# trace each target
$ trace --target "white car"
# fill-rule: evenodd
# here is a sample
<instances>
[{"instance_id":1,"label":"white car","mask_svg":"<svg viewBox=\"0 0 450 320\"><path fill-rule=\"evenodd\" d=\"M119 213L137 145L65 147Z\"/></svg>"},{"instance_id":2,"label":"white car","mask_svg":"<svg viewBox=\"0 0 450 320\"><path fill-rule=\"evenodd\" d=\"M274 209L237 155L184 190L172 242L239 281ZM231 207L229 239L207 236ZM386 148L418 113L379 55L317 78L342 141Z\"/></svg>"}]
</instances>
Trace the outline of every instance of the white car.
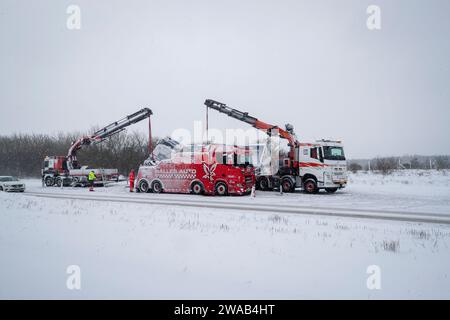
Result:
<instances>
[{"instance_id":1,"label":"white car","mask_svg":"<svg viewBox=\"0 0 450 320\"><path fill-rule=\"evenodd\" d=\"M0 191L13 191L24 192L25 190L25 183L24 183L17 178L12 176L0 176Z\"/></svg>"}]
</instances>

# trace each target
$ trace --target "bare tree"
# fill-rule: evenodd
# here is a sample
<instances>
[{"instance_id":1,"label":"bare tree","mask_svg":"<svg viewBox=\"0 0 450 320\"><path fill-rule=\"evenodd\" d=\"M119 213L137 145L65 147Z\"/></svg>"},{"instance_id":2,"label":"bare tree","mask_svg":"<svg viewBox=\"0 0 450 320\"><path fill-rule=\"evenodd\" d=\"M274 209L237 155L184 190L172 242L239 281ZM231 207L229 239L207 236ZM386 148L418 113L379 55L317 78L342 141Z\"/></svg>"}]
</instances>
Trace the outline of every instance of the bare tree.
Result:
<instances>
[{"instance_id":1,"label":"bare tree","mask_svg":"<svg viewBox=\"0 0 450 320\"><path fill-rule=\"evenodd\" d=\"M373 168L378 171L384 175L387 175L391 173L397 168L397 162L395 158L393 157L387 157L383 158L376 158L374 161Z\"/></svg>"},{"instance_id":2,"label":"bare tree","mask_svg":"<svg viewBox=\"0 0 450 320\"><path fill-rule=\"evenodd\" d=\"M348 167L351 172L356 173L356 172L361 170L363 169L361 165L355 162L350 162L349 166Z\"/></svg>"},{"instance_id":3,"label":"bare tree","mask_svg":"<svg viewBox=\"0 0 450 320\"><path fill-rule=\"evenodd\" d=\"M17 134L6 136L0 136L0 175L15 175L25 177L34 177L39 176L44 157L48 155L66 155L71 143L84 134L79 132L66 134L64 133L59 133L53 136L38 134ZM148 139L145 135L137 133L132 133L122 132L99 144L87 146L80 150L77 155L81 164L92 167L117 168L121 174L127 174L132 169L137 169L149 155L148 146ZM153 147L157 139L153 139Z\"/></svg>"},{"instance_id":4,"label":"bare tree","mask_svg":"<svg viewBox=\"0 0 450 320\"><path fill-rule=\"evenodd\" d=\"M448 156L436 156L434 159L435 165L437 170L449 169L450 165L449 159Z\"/></svg>"}]
</instances>

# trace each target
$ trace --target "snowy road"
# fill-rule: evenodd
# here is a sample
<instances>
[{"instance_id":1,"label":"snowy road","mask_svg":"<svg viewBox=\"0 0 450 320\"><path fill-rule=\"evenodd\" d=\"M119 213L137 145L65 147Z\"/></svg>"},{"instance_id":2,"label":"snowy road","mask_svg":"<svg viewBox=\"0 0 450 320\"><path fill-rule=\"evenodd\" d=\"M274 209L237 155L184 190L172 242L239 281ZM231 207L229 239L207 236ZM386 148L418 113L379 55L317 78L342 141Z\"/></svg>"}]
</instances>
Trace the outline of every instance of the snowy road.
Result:
<instances>
[{"instance_id":1,"label":"snowy road","mask_svg":"<svg viewBox=\"0 0 450 320\"><path fill-rule=\"evenodd\" d=\"M401 221L446 224L450 224L450 214L417 213L383 210L371 210L330 207L317 207L293 205L284 204L280 205L260 204L253 202L251 198L247 203L215 200L192 200L186 199L158 197L160 195L155 195L151 197L133 195L125 196L121 195L95 194L80 194L60 193L54 194L47 192L29 192L25 195L50 198L86 200L97 201L135 203L139 204L195 207L215 209L226 209L242 211L253 211L277 213L317 215L353 218L358 218Z\"/></svg>"},{"instance_id":2,"label":"snowy road","mask_svg":"<svg viewBox=\"0 0 450 320\"><path fill-rule=\"evenodd\" d=\"M142 194L136 193L130 194L125 182L111 185L105 188L97 188L94 194L82 188L42 188L40 180L27 180L27 195L55 198L124 202L143 204L178 206L230 210L268 212L288 214L297 214L331 216L339 217L392 220L408 222L437 223L450 224L450 174L446 171L418 171L407 172L397 172L389 177L375 174L351 174L348 188L333 194L322 193L315 195L309 195L298 192L281 194L277 192L256 192L256 199L249 196L235 197L213 197L178 194Z\"/></svg>"}]
</instances>

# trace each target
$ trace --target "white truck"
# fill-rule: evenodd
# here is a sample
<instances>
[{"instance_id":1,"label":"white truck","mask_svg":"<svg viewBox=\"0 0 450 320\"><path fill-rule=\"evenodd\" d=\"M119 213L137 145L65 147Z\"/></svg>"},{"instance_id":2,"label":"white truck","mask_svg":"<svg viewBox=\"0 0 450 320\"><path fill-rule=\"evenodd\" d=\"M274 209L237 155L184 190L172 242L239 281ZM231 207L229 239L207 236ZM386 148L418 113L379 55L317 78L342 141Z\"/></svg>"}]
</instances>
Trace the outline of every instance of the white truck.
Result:
<instances>
[{"instance_id":1,"label":"white truck","mask_svg":"<svg viewBox=\"0 0 450 320\"><path fill-rule=\"evenodd\" d=\"M340 141L320 140L313 143L303 143L297 140L292 125L288 124L283 129L271 124L261 121L245 112L228 107L226 104L209 99L204 102L207 107L218 111L238 120L251 124L254 128L265 131L271 139L276 134L279 138L288 140L289 151L286 157L279 158L279 149L266 146L266 149L270 149L270 152L262 152L261 155L268 154L271 158L275 153L277 161L272 160L269 166L258 166L256 172L256 185L259 190L271 190L281 187L283 192L293 192L298 188L303 190L307 193L317 193L321 188L330 193L335 193L338 189L346 187L347 181L347 169L345 156L343 146ZM271 166L270 170L263 170L267 168ZM272 166L276 163L275 170Z\"/></svg>"}]
</instances>

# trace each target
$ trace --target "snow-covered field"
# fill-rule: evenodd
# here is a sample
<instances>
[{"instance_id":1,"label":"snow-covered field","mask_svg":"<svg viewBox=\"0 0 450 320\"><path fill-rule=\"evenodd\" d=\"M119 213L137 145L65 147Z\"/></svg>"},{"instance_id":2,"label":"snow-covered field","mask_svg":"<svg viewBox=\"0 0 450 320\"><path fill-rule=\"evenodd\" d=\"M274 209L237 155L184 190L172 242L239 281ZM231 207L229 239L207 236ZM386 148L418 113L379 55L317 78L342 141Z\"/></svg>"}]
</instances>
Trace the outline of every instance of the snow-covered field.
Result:
<instances>
[{"instance_id":1,"label":"snow-covered field","mask_svg":"<svg viewBox=\"0 0 450 320\"><path fill-rule=\"evenodd\" d=\"M189 207L135 203L122 203L88 200L39 198L26 194L0 194L0 298L263 298L269 299L286 298L450 298L450 225L289 214ZM283 194L258 192L256 198L246 197L219 198L223 202L290 205L337 208L370 209L445 214L450 214L450 174L446 172L405 172L388 176L360 173L352 176L348 188L332 195ZM97 189L95 193L143 198L219 200L213 197L198 197L187 195L130 194L123 184ZM42 189L39 180L28 180L27 192L48 192L52 194L88 194L83 188ZM81 269L81 290L68 290L66 268L75 264ZM379 266L381 289L369 290L367 268L373 265Z\"/></svg>"}]
</instances>

